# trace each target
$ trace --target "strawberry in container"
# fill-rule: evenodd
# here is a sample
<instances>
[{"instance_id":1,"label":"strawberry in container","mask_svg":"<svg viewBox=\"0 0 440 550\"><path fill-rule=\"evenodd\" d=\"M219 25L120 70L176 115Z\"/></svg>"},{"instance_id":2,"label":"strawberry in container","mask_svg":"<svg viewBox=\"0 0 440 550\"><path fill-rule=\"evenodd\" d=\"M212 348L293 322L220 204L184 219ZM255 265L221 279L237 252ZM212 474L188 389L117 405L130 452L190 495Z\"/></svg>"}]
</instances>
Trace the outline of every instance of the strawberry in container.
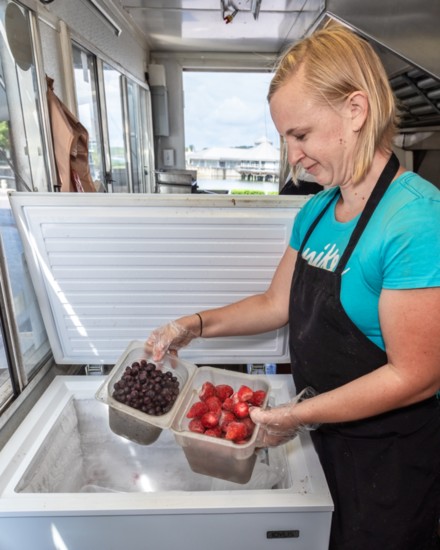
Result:
<instances>
[{"instance_id":1,"label":"strawberry in container","mask_svg":"<svg viewBox=\"0 0 440 550\"><path fill-rule=\"evenodd\" d=\"M255 448L257 429L249 416L249 407L254 406L265 406L270 392L270 386L266 378L259 375L248 375L211 367L200 367L192 380L192 390L172 426L176 440L182 446L191 469L195 472L239 483L249 482L256 460Z\"/></svg>"},{"instance_id":2,"label":"strawberry in container","mask_svg":"<svg viewBox=\"0 0 440 550\"><path fill-rule=\"evenodd\" d=\"M228 384L220 384L216 386L208 381L203 383L198 395L199 399L192 404L186 414L187 418L201 420L188 423L188 430L197 433L202 433L207 436L223 438L238 444L246 443L251 437L256 426L249 417L249 406L262 406L267 395L267 390L258 390L254 391L246 385L241 385L235 393L233 387Z\"/></svg>"},{"instance_id":3,"label":"strawberry in container","mask_svg":"<svg viewBox=\"0 0 440 550\"><path fill-rule=\"evenodd\" d=\"M134 384L140 383L141 390L137 389L132 402L127 400L121 393L126 390L125 376L132 376L133 365L150 364L152 360L145 352L143 342L133 341L129 345L106 380L96 394L97 399L109 405L109 425L114 433L142 445L153 445L164 429L170 429L173 433L177 443L182 447L189 465L194 472L238 483L245 483L250 480L256 459L255 453L257 429L249 417L249 406L266 406L270 390L269 382L265 376L244 374L213 367L200 367L167 353L162 361L154 366L154 371L159 371L158 378L173 381L177 389L172 402L160 407L160 411L151 409L139 400L139 390L142 394L143 381L136 377ZM132 370L127 375L127 365Z\"/></svg>"}]
</instances>

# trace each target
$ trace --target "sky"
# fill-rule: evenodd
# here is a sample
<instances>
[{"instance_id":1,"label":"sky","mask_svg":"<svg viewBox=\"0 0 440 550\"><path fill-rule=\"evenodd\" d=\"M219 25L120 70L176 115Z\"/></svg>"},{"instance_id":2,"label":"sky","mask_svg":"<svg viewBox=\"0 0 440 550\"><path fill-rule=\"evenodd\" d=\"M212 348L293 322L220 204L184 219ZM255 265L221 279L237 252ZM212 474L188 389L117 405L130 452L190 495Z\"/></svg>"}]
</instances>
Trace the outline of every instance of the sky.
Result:
<instances>
[{"instance_id":1,"label":"sky","mask_svg":"<svg viewBox=\"0 0 440 550\"><path fill-rule=\"evenodd\" d=\"M253 146L259 138L266 137L278 148L279 138L271 118L267 101L267 95L271 74L267 73L221 73L193 72L185 71L183 75L185 131L185 147L194 146L197 151L207 148L216 147Z\"/></svg>"}]
</instances>

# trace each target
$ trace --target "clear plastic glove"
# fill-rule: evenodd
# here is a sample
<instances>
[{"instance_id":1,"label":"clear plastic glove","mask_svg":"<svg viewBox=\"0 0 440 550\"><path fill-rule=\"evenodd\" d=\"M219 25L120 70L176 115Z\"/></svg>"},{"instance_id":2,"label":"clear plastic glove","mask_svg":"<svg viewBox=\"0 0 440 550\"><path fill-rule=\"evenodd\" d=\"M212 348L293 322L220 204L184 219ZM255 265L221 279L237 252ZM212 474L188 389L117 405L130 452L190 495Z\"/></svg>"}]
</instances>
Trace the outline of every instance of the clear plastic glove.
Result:
<instances>
[{"instance_id":1,"label":"clear plastic glove","mask_svg":"<svg viewBox=\"0 0 440 550\"><path fill-rule=\"evenodd\" d=\"M173 321L156 329L152 332L145 343L145 350L152 355L153 361L159 361L163 359L164 355L169 352L177 356L177 351L181 348L187 346L193 339L199 336L181 326L178 322Z\"/></svg>"},{"instance_id":2,"label":"clear plastic glove","mask_svg":"<svg viewBox=\"0 0 440 550\"><path fill-rule=\"evenodd\" d=\"M275 447L286 443L302 432L312 430L317 428L319 424L309 425L303 424L296 415L296 408L297 404L306 399L316 396L317 392L311 387L306 388L289 402L272 408L264 409L256 407L251 408L249 413L253 422L259 426L259 430L256 445L259 447Z\"/></svg>"}]
</instances>

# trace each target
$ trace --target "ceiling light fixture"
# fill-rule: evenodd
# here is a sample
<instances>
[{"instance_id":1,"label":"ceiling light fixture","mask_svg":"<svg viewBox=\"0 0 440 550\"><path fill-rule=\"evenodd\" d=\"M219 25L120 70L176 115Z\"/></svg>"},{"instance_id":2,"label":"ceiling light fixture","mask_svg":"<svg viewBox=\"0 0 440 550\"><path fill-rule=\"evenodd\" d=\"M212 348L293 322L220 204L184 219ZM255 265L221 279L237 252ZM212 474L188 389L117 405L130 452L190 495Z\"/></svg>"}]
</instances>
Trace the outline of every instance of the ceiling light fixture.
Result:
<instances>
[{"instance_id":1,"label":"ceiling light fixture","mask_svg":"<svg viewBox=\"0 0 440 550\"><path fill-rule=\"evenodd\" d=\"M237 14L239 10L234 4L234 2L230 0L221 0L220 2L222 18L226 24L231 23Z\"/></svg>"},{"instance_id":2,"label":"ceiling light fixture","mask_svg":"<svg viewBox=\"0 0 440 550\"><path fill-rule=\"evenodd\" d=\"M227 14L225 14L223 18L226 24L232 23L233 20L237 13L238 13L238 9L236 9L232 12Z\"/></svg>"}]
</instances>

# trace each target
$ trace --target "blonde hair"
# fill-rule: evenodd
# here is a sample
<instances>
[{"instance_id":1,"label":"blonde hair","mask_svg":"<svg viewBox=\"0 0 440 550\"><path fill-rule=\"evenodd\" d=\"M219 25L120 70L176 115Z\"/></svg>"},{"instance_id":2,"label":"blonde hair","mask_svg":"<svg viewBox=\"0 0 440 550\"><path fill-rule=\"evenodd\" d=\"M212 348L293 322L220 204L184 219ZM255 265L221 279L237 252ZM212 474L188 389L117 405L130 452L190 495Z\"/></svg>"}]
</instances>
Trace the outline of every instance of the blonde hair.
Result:
<instances>
[{"instance_id":1,"label":"blonde hair","mask_svg":"<svg viewBox=\"0 0 440 550\"><path fill-rule=\"evenodd\" d=\"M303 67L305 88L310 96L320 104L337 106L355 91L362 91L367 95L369 108L365 122L359 132L354 157L352 178L354 183L359 182L370 169L376 149L385 153L390 152L398 123L397 106L385 70L378 56L367 42L342 25L331 22L328 26L295 44L286 51L279 60L274 76L270 84L268 95L269 102L275 92L296 74L299 68ZM295 180L295 168L293 174Z\"/></svg>"}]
</instances>

